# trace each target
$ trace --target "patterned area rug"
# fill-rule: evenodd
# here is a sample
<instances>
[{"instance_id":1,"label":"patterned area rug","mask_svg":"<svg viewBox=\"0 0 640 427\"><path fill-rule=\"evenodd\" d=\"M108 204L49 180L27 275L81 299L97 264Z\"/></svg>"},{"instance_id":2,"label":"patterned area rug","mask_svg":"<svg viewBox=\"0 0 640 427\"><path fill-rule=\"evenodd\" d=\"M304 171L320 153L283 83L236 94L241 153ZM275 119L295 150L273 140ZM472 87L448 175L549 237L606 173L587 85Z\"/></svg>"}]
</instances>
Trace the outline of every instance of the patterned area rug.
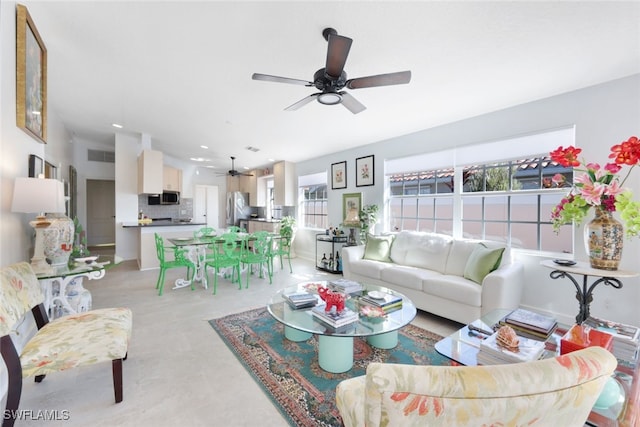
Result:
<instances>
[{"instance_id":1,"label":"patterned area rug","mask_svg":"<svg viewBox=\"0 0 640 427\"><path fill-rule=\"evenodd\" d=\"M375 362L433 365L449 365L450 361L436 352L433 345L442 337L412 325L400 329L398 346L390 351L373 348L367 344L366 340L358 338L354 340L354 368L346 373L336 374L329 373L319 368L317 356L317 340L315 336L304 342L290 342L284 336L283 325L273 319L265 307L208 321L272 400L291 426L342 426L342 421L335 403L335 388L340 381L364 374L368 363Z\"/></svg>"}]
</instances>

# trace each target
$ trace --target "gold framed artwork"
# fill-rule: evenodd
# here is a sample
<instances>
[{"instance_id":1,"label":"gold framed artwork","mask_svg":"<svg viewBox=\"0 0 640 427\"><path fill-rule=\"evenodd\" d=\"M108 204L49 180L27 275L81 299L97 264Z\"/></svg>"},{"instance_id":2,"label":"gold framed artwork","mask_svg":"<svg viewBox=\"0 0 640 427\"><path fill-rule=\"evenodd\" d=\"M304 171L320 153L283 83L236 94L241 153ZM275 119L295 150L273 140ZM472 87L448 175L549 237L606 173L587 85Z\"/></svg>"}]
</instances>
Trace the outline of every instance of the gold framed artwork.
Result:
<instances>
[{"instance_id":1,"label":"gold framed artwork","mask_svg":"<svg viewBox=\"0 0 640 427\"><path fill-rule=\"evenodd\" d=\"M343 194L343 223L345 226L358 227L360 226L359 214L362 207L362 193L349 193L347 194Z\"/></svg>"},{"instance_id":2,"label":"gold framed artwork","mask_svg":"<svg viewBox=\"0 0 640 427\"><path fill-rule=\"evenodd\" d=\"M17 126L42 143L46 143L47 131L47 50L26 7L18 4L16 8L17 17L16 22L16 122Z\"/></svg>"},{"instance_id":3,"label":"gold framed artwork","mask_svg":"<svg viewBox=\"0 0 640 427\"><path fill-rule=\"evenodd\" d=\"M342 189L347 188L346 163L346 160L341 162L333 163L331 166L331 189Z\"/></svg>"},{"instance_id":4,"label":"gold framed artwork","mask_svg":"<svg viewBox=\"0 0 640 427\"><path fill-rule=\"evenodd\" d=\"M356 158L356 187L370 186L374 185L374 155L370 155L364 157Z\"/></svg>"}]
</instances>

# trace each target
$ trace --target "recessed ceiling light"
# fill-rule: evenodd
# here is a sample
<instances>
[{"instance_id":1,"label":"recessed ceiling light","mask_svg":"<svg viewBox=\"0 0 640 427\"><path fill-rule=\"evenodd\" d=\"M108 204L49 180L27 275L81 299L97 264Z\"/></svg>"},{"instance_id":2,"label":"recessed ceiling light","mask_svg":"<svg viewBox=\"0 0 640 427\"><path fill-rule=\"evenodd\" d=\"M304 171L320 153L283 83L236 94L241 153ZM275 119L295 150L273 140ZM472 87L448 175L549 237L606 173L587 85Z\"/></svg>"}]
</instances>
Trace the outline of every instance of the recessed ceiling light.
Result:
<instances>
[{"instance_id":1,"label":"recessed ceiling light","mask_svg":"<svg viewBox=\"0 0 640 427\"><path fill-rule=\"evenodd\" d=\"M116 123L113 123L112 126L116 128L120 129L124 128L122 127L124 126Z\"/></svg>"},{"instance_id":2,"label":"recessed ceiling light","mask_svg":"<svg viewBox=\"0 0 640 427\"><path fill-rule=\"evenodd\" d=\"M210 147L203 145L199 146L204 149L208 149Z\"/></svg>"},{"instance_id":3,"label":"recessed ceiling light","mask_svg":"<svg viewBox=\"0 0 640 427\"><path fill-rule=\"evenodd\" d=\"M269 158L268 160L269 162L273 162L276 160L272 158Z\"/></svg>"},{"instance_id":4,"label":"recessed ceiling light","mask_svg":"<svg viewBox=\"0 0 640 427\"><path fill-rule=\"evenodd\" d=\"M209 159L199 157L197 158L191 157L190 160L197 162L207 162L211 160Z\"/></svg>"}]
</instances>

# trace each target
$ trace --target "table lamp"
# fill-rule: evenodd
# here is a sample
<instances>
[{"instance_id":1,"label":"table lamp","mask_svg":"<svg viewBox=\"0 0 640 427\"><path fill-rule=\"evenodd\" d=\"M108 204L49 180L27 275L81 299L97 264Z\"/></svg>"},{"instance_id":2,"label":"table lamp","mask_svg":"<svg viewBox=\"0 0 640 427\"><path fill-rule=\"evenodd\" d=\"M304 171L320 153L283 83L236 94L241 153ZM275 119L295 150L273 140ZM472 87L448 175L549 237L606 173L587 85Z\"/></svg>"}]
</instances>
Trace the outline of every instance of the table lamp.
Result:
<instances>
[{"instance_id":1,"label":"table lamp","mask_svg":"<svg viewBox=\"0 0 640 427\"><path fill-rule=\"evenodd\" d=\"M355 228L360 227L360 221L358 209L354 206L349 206L349 210L347 211L346 216L343 222L343 225L349 227L350 230L347 243L350 245L356 245Z\"/></svg>"},{"instance_id":2,"label":"table lamp","mask_svg":"<svg viewBox=\"0 0 640 427\"><path fill-rule=\"evenodd\" d=\"M65 213L64 192L64 188L62 182L54 179L17 177L15 181L12 205L12 212L27 213L36 213L38 214L35 220L29 223L36 231L34 254L31 260L31 264L32 268L36 274L49 273L53 273L53 269L46 261L44 254L44 230L51 224L50 220L45 217L45 213Z\"/></svg>"}]
</instances>

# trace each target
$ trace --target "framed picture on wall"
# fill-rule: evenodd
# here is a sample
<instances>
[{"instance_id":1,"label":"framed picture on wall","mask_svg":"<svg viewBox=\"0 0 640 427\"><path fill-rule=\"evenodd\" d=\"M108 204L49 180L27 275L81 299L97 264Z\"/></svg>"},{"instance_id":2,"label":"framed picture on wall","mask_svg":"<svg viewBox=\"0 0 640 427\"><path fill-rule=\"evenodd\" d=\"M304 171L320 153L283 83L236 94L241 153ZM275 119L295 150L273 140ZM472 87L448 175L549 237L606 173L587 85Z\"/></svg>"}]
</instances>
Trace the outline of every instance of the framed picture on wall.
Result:
<instances>
[{"instance_id":1,"label":"framed picture on wall","mask_svg":"<svg viewBox=\"0 0 640 427\"><path fill-rule=\"evenodd\" d=\"M346 163L346 160L342 162L334 163L331 166L331 189L342 189L347 188Z\"/></svg>"},{"instance_id":2,"label":"framed picture on wall","mask_svg":"<svg viewBox=\"0 0 640 427\"><path fill-rule=\"evenodd\" d=\"M22 5L16 5L16 11L17 15L16 20L16 125L30 135L42 143L46 143L47 131L47 50L26 7Z\"/></svg>"},{"instance_id":3,"label":"framed picture on wall","mask_svg":"<svg viewBox=\"0 0 640 427\"><path fill-rule=\"evenodd\" d=\"M44 164L43 159L35 155L29 155L28 172L28 177L32 177L36 178L43 173L43 166Z\"/></svg>"},{"instance_id":4,"label":"framed picture on wall","mask_svg":"<svg viewBox=\"0 0 640 427\"><path fill-rule=\"evenodd\" d=\"M343 194L343 223L348 226L360 226L359 213L362 207L362 193L349 193L347 194Z\"/></svg>"},{"instance_id":5,"label":"framed picture on wall","mask_svg":"<svg viewBox=\"0 0 640 427\"><path fill-rule=\"evenodd\" d=\"M45 162L44 167L44 174L45 178L57 179L57 167L52 164L48 162Z\"/></svg>"},{"instance_id":6,"label":"framed picture on wall","mask_svg":"<svg viewBox=\"0 0 640 427\"><path fill-rule=\"evenodd\" d=\"M374 185L374 154L369 156L361 157L356 159L356 187L370 186Z\"/></svg>"}]
</instances>

